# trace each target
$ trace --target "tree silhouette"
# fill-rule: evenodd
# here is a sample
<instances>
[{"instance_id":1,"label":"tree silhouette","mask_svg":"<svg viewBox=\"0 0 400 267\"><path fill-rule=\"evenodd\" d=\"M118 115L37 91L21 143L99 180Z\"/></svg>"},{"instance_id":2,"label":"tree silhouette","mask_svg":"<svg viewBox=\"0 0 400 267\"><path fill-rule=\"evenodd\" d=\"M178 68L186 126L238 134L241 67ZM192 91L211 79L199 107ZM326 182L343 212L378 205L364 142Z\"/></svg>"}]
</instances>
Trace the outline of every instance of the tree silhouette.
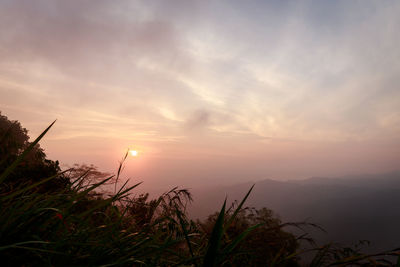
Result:
<instances>
[{"instance_id":1,"label":"tree silhouette","mask_svg":"<svg viewBox=\"0 0 400 267\"><path fill-rule=\"evenodd\" d=\"M31 184L45 178L57 175L60 171L59 162L47 159L43 149L37 144L22 162L21 162L19 167L13 172L7 180L6 187L13 187L19 184ZM29 145L30 143L27 129L23 128L19 122L10 120L0 112L0 173L4 171ZM58 175L60 176L38 188L40 190L57 191L65 188L69 181L64 175Z\"/></svg>"}]
</instances>

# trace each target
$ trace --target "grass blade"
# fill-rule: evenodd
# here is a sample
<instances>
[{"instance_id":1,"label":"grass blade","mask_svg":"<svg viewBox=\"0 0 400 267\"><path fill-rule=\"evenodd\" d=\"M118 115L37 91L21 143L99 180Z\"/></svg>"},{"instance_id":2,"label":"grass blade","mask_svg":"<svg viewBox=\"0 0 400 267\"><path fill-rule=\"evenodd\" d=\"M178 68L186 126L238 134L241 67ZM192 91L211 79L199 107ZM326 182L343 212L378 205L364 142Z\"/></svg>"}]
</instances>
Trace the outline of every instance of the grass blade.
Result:
<instances>
[{"instance_id":1,"label":"grass blade","mask_svg":"<svg viewBox=\"0 0 400 267\"><path fill-rule=\"evenodd\" d=\"M185 237L185 239L187 243L189 250L190 253L192 258L194 258L194 255L192 247L190 242L188 233L186 227L184 223L184 221L181 215L181 213L177 206L175 207L177 216L183 232ZM197 267L197 265L194 261L193 264Z\"/></svg>"},{"instance_id":2,"label":"grass blade","mask_svg":"<svg viewBox=\"0 0 400 267\"><path fill-rule=\"evenodd\" d=\"M225 212L226 202L226 198L213 228L211 236L208 244L208 248L203 262L203 266L206 267L211 267L216 266L218 255L220 245L224 230L223 228Z\"/></svg>"},{"instance_id":3,"label":"grass blade","mask_svg":"<svg viewBox=\"0 0 400 267\"><path fill-rule=\"evenodd\" d=\"M29 146L25 149L21 155L19 155L15 161L0 175L0 183L2 183L12 172L18 165L28 154L34 147L43 137L54 124L56 121L56 120L48 126Z\"/></svg>"},{"instance_id":4,"label":"grass blade","mask_svg":"<svg viewBox=\"0 0 400 267\"><path fill-rule=\"evenodd\" d=\"M236 209L233 214L228 221L226 225L225 230L228 229L236 217L237 215L240 211L243 205L247 199L255 185L254 183L251 188L249 190Z\"/></svg>"},{"instance_id":5,"label":"grass blade","mask_svg":"<svg viewBox=\"0 0 400 267\"><path fill-rule=\"evenodd\" d=\"M254 225L248 228L244 231L233 241L222 251L223 254L227 254L231 253L234 249L242 240L246 238L248 234L249 234L254 230L263 225L265 225L265 223L259 223L261 224Z\"/></svg>"}]
</instances>

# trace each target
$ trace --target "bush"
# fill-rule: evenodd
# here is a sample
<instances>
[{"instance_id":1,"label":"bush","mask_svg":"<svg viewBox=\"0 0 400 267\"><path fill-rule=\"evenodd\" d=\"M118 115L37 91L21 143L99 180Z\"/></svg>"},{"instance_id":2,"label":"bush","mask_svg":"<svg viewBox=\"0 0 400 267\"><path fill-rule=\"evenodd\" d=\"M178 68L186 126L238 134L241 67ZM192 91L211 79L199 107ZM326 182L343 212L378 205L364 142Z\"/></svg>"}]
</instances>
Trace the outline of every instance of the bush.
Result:
<instances>
[{"instance_id":1,"label":"bush","mask_svg":"<svg viewBox=\"0 0 400 267\"><path fill-rule=\"evenodd\" d=\"M6 184L3 184L2 187L6 186L12 188L22 183L27 184L31 184L45 178L59 174L60 172L59 162L47 159L43 149L40 148L39 144L36 144L29 152L9 176ZM7 167L11 165L30 145L28 131L17 121L11 121L0 113L0 173L3 173ZM63 175L59 175L38 189L45 191L55 191L64 189L67 185L68 181Z\"/></svg>"},{"instance_id":2,"label":"bush","mask_svg":"<svg viewBox=\"0 0 400 267\"><path fill-rule=\"evenodd\" d=\"M282 229L287 226L300 226L305 224L283 223L269 210L265 208L259 210L243 207L252 187L241 202L226 210L226 202L222 207L220 212L213 215L203 222L194 222L187 217L186 206L192 199L189 191L175 188L150 201L147 193L135 197L131 193L139 184L127 187L128 181L115 194L101 194L98 190L105 184L117 181L120 175L107 177L90 166L82 166L68 174L60 171L58 163L47 159L37 143L49 129L51 125L33 142L28 142L27 131L17 122L10 122L5 116L1 116L1 150L0 195L0 256L4 266L207 266L298 266L301 250L298 243L304 236L296 237ZM391 261L385 261L387 255L398 255L400 249L372 255L366 255L357 250L329 245L314 248L317 253L311 263L312 266L352 265L390 265Z\"/></svg>"}]
</instances>

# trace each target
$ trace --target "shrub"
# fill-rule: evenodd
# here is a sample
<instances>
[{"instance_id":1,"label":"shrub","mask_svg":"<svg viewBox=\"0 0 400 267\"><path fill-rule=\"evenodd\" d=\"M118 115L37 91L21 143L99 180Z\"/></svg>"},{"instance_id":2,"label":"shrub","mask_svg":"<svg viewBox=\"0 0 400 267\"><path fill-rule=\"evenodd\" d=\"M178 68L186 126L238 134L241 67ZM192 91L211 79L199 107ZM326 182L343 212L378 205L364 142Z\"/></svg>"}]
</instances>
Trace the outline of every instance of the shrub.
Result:
<instances>
[{"instance_id":1,"label":"shrub","mask_svg":"<svg viewBox=\"0 0 400 267\"><path fill-rule=\"evenodd\" d=\"M91 166L86 166L67 172L60 172L58 162L49 161L38 145L39 140L43 137L53 124L48 127L36 140L28 143L27 132L18 122L9 122L4 115L0 119L1 154L0 185L0 256L4 266L206 266L298 266L300 251L299 242L304 236L297 237L283 230L287 226L301 226L307 223L282 223L270 210L265 208L258 210L243 206L253 187L248 192L240 203L236 203L226 210L226 200L219 212L211 216L204 222L194 222L187 217L186 205L192 201L190 192L175 188L150 201L148 193L133 197L132 192L139 184L128 187L128 180L115 194L102 194L98 191L104 184L118 181L121 165L116 176L107 176L97 171ZM364 254L359 250L329 244L310 250L316 252L310 266L381 265L391 266L392 262L387 260L387 256L399 256L400 249L369 255Z\"/></svg>"}]
</instances>

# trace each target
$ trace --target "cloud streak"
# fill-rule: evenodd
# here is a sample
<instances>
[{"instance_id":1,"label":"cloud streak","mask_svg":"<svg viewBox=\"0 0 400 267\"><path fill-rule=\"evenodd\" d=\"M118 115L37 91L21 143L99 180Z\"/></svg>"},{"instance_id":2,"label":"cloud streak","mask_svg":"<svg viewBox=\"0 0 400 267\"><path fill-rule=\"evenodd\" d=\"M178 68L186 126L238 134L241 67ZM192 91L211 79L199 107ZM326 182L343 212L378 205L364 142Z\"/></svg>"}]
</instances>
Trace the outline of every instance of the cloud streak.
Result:
<instances>
[{"instance_id":1,"label":"cloud streak","mask_svg":"<svg viewBox=\"0 0 400 267\"><path fill-rule=\"evenodd\" d=\"M389 1L378 4L372 1L355 2L339 1L332 2L232 1L174 1L170 2L160 1L93 1L5 1L0 1L0 103L4 113L10 113L35 132L40 131L44 113L63 122L52 138L59 140L73 139L80 136L129 140L146 144L147 148L157 145L179 144L188 151L196 144L206 144L211 153L219 154L217 143L223 142L228 154L235 153L230 142L260 150L289 141L298 144L305 142L328 143L363 142L367 144L390 143L399 149L400 123L400 93L398 89L400 68L400 37L397 33L400 23L400 3Z\"/></svg>"}]
</instances>

